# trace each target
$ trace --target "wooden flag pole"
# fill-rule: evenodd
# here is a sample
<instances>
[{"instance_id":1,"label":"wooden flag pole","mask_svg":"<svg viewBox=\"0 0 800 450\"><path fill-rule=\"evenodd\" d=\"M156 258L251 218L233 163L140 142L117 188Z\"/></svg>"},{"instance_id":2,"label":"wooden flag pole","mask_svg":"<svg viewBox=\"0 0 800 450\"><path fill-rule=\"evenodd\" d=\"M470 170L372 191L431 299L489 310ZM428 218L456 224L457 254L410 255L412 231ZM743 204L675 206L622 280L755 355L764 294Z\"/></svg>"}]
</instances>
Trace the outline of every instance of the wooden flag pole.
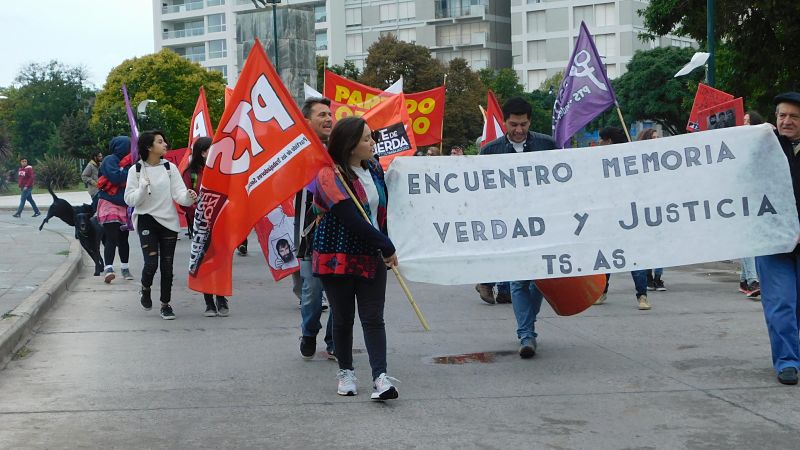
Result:
<instances>
[{"instance_id":1,"label":"wooden flag pole","mask_svg":"<svg viewBox=\"0 0 800 450\"><path fill-rule=\"evenodd\" d=\"M632 142L632 140L628 130L622 114L618 103L615 98L615 107L617 112L624 131L628 140L628 142Z\"/></svg>"},{"instance_id":2,"label":"wooden flag pole","mask_svg":"<svg viewBox=\"0 0 800 450\"><path fill-rule=\"evenodd\" d=\"M391 266L391 269L394 273L400 285L425 331L429 331L430 329L427 322L413 297L402 276L399 272L396 266ZM353 201L360 212L367 222L371 222L365 211L345 180L337 165L334 170L345 188L348 194Z\"/></svg>"}]
</instances>

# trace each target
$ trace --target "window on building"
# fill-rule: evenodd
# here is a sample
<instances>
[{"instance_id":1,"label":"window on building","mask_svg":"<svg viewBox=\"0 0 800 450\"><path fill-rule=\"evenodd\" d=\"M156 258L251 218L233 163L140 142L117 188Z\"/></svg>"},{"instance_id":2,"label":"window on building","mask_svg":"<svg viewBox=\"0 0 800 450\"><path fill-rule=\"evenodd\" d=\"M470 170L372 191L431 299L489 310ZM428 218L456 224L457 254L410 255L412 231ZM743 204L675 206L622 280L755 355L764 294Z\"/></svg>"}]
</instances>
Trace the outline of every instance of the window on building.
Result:
<instances>
[{"instance_id":1,"label":"window on building","mask_svg":"<svg viewBox=\"0 0 800 450\"><path fill-rule=\"evenodd\" d=\"M208 29L208 33L221 32L226 30L225 16L224 12L220 14L207 15Z\"/></svg>"},{"instance_id":2,"label":"window on building","mask_svg":"<svg viewBox=\"0 0 800 450\"><path fill-rule=\"evenodd\" d=\"M216 71L220 72L227 80L227 66L223 65L219 65L221 66L213 66L207 67L208 71Z\"/></svg>"},{"instance_id":3,"label":"window on building","mask_svg":"<svg viewBox=\"0 0 800 450\"><path fill-rule=\"evenodd\" d=\"M542 33L546 32L545 11L535 11L527 13L527 30L529 33L534 32L538 32Z\"/></svg>"},{"instance_id":4,"label":"window on building","mask_svg":"<svg viewBox=\"0 0 800 450\"><path fill-rule=\"evenodd\" d=\"M380 22L396 21L398 17L397 12L397 4L385 4L379 6L379 18Z\"/></svg>"},{"instance_id":5,"label":"window on building","mask_svg":"<svg viewBox=\"0 0 800 450\"><path fill-rule=\"evenodd\" d=\"M530 62L546 62L546 40L538 40L536 41L528 41L528 56L527 60Z\"/></svg>"},{"instance_id":6,"label":"window on building","mask_svg":"<svg viewBox=\"0 0 800 450\"><path fill-rule=\"evenodd\" d=\"M348 54L359 54L363 53L363 39L361 34L351 34L346 37L347 44L346 48Z\"/></svg>"},{"instance_id":7,"label":"window on building","mask_svg":"<svg viewBox=\"0 0 800 450\"><path fill-rule=\"evenodd\" d=\"M189 60L193 62L200 62L205 61L206 57L205 56L205 45L200 45L190 46L185 48L184 56Z\"/></svg>"},{"instance_id":8,"label":"window on building","mask_svg":"<svg viewBox=\"0 0 800 450\"><path fill-rule=\"evenodd\" d=\"M599 4L595 6L595 20L596 26L600 27L605 26L612 26L617 25L616 12L614 3L606 3L604 4Z\"/></svg>"},{"instance_id":9,"label":"window on building","mask_svg":"<svg viewBox=\"0 0 800 450\"><path fill-rule=\"evenodd\" d=\"M416 28L409 28L405 29L401 29L397 31L397 38L398 40L410 43L416 43Z\"/></svg>"},{"instance_id":10,"label":"window on building","mask_svg":"<svg viewBox=\"0 0 800 450\"><path fill-rule=\"evenodd\" d=\"M530 91L539 89L546 79L547 79L546 70L529 70L527 74L527 90Z\"/></svg>"},{"instance_id":11,"label":"window on building","mask_svg":"<svg viewBox=\"0 0 800 450\"><path fill-rule=\"evenodd\" d=\"M397 3L398 13L397 11L398 20L407 20L415 18L415 1L405 1Z\"/></svg>"},{"instance_id":12,"label":"window on building","mask_svg":"<svg viewBox=\"0 0 800 450\"><path fill-rule=\"evenodd\" d=\"M315 19L315 23L327 22L326 7L324 4L322 5L316 5L314 8Z\"/></svg>"},{"instance_id":13,"label":"window on building","mask_svg":"<svg viewBox=\"0 0 800 450\"><path fill-rule=\"evenodd\" d=\"M617 77L618 76L617 72L617 68L616 64L609 64L605 65L606 74L609 79L613 79Z\"/></svg>"},{"instance_id":14,"label":"window on building","mask_svg":"<svg viewBox=\"0 0 800 450\"><path fill-rule=\"evenodd\" d=\"M208 7L224 5L225 4L225 0L207 0L207 5Z\"/></svg>"},{"instance_id":15,"label":"window on building","mask_svg":"<svg viewBox=\"0 0 800 450\"><path fill-rule=\"evenodd\" d=\"M580 27L581 21L585 22L587 26L594 26L595 23L594 18L594 13L592 4L587 6L579 6L574 8L573 13L574 23L574 27L576 28Z\"/></svg>"},{"instance_id":16,"label":"window on building","mask_svg":"<svg viewBox=\"0 0 800 450\"><path fill-rule=\"evenodd\" d=\"M346 26L351 26L360 25L362 22L361 11L361 7L357 8L347 8L345 12L346 16Z\"/></svg>"},{"instance_id":17,"label":"window on building","mask_svg":"<svg viewBox=\"0 0 800 450\"><path fill-rule=\"evenodd\" d=\"M327 50L328 48L327 32L323 31L322 32L318 32L315 34L316 42L316 50Z\"/></svg>"},{"instance_id":18,"label":"window on building","mask_svg":"<svg viewBox=\"0 0 800 450\"><path fill-rule=\"evenodd\" d=\"M617 40L615 34L598 34L593 37L598 52L601 57L612 57L618 55L617 48Z\"/></svg>"},{"instance_id":19,"label":"window on building","mask_svg":"<svg viewBox=\"0 0 800 450\"><path fill-rule=\"evenodd\" d=\"M219 58L223 58L227 56L226 41L224 40L213 40L208 42L209 56L210 59Z\"/></svg>"}]
</instances>

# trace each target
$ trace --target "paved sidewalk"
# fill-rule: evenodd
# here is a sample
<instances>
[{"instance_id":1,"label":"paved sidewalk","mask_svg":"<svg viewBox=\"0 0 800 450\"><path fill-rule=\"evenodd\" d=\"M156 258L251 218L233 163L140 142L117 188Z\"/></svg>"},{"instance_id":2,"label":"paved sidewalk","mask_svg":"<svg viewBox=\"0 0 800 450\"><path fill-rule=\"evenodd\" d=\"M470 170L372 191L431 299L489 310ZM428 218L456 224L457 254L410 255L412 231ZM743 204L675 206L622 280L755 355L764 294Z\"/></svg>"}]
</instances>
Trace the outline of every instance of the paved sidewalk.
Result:
<instances>
[{"instance_id":1,"label":"paved sidewalk","mask_svg":"<svg viewBox=\"0 0 800 450\"><path fill-rule=\"evenodd\" d=\"M72 191L70 192L56 192L57 196L66 200L74 206L84 203L91 203L91 198L86 191ZM2 195L0 198L0 210L7 210L14 211L18 208L20 197L17 195ZM45 213L47 208L52 204L52 196L48 193L38 194L33 195L34 201L40 209L43 214ZM30 204L26 203L22 216L29 216L33 214Z\"/></svg>"}]
</instances>

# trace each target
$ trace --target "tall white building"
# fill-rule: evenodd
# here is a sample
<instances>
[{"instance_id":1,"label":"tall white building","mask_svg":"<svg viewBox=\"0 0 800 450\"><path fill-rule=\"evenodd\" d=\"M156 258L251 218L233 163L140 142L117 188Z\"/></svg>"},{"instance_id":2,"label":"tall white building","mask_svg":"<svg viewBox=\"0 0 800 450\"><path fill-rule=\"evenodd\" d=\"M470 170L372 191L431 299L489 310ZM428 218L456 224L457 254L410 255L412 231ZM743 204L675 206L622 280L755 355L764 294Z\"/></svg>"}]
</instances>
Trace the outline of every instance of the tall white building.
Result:
<instances>
[{"instance_id":1,"label":"tall white building","mask_svg":"<svg viewBox=\"0 0 800 450\"><path fill-rule=\"evenodd\" d=\"M563 73L570 57L579 32L580 22L584 21L593 37L599 53L604 60L609 78L615 78L626 72L626 65L637 50L647 50L661 46L674 46L683 47L696 46L695 41L684 37L667 36L655 41L641 41L640 36L645 33L643 19L636 12L647 7L648 1L614 0L513 0L511 4L513 68L527 91L538 89L544 80L558 73Z\"/></svg>"},{"instance_id":2,"label":"tall white building","mask_svg":"<svg viewBox=\"0 0 800 450\"><path fill-rule=\"evenodd\" d=\"M382 35L393 34L400 40L428 47L434 56L445 64L456 57L465 58L474 69L511 67L511 33L510 0L282 0L278 7L306 8L313 9L316 52L318 56L328 57L329 66L351 61L359 68L363 68L368 49ZM237 63L237 16L256 10L253 0L153 0L155 50L169 48L211 70L218 70L227 78L229 86L235 84L240 69Z\"/></svg>"}]
</instances>

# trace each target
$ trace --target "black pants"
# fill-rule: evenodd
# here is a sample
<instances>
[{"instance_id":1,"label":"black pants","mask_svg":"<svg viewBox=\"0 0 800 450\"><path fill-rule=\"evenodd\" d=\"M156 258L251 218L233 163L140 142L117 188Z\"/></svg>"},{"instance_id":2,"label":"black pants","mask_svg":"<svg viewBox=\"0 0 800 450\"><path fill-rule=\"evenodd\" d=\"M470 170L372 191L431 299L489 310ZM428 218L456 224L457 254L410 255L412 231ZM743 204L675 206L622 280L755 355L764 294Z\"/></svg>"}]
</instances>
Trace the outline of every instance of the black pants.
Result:
<instances>
[{"instance_id":1,"label":"black pants","mask_svg":"<svg viewBox=\"0 0 800 450\"><path fill-rule=\"evenodd\" d=\"M387 371L386 352L386 338L384 320L384 309L387 273L381 263L374 279L370 280L356 276L322 277L322 283L330 304L333 318L332 327L332 335L339 368L353 370L352 358L353 326L357 300L358 313L361 323L366 347L372 372L372 379Z\"/></svg>"},{"instance_id":2,"label":"black pants","mask_svg":"<svg viewBox=\"0 0 800 450\"><path fill-rule=\"evenodd\" d=\"M129 236L129 232L120 230L121 223L116 222L112 222L103 224L104 238L104 261L106 266L113 266L116 250L119 249L119 255L122 263L128 263L130 250L128 240Z\"/></svg>"},{"instance_id":3,"label":"black pants","mask_svg":"<svg viewBox=\"0 0 800 450\"><path fill-rule=\"evenodd\" d=\"M169 303L171 299L171 290L173 279L173 262L177 239L177 232L171 230L158 223L151 215L142 215L138 217L137 229L141 244L144 261L141 281L143 288L149 289L152 285L155 274L159 267L159 261L161 269L160 298L162 303Z\"/></svg>"}]
</instances>

